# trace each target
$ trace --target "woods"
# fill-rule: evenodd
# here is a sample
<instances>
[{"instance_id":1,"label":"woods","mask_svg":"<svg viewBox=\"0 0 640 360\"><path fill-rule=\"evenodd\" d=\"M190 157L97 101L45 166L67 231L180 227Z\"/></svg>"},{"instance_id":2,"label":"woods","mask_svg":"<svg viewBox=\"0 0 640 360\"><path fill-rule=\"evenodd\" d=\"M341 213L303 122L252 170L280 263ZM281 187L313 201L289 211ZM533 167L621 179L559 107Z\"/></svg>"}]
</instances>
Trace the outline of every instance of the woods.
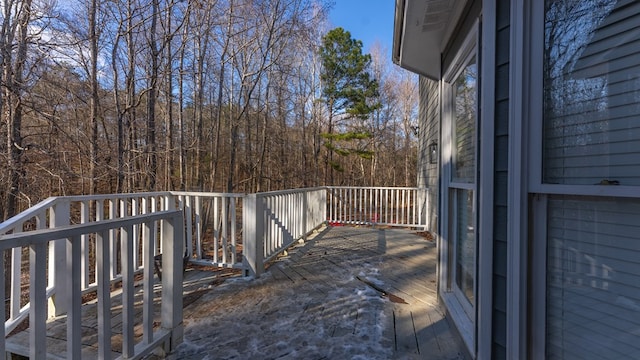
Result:
<instances>
[{"instance_id":1,"label":"woods","mask_svg":"<svg viewBox=\"0 0 640 360\"><path fill-rule=\"evenodd\" d=\"M327 18L331 3L323 0L219 0L215 1L137 0L75 0L56 3L50 0L6 0L1 7L0 50L0 133L4 141L0 142L0 211L5 219L49 196L160 190L187 190L229 192L252 192L321 185L388 186L412 186L415 180L417 92L416 79L391 66L380 46L367 50L345 30L331 29ZM350 98L351 105L329 101L326 53L321 51L326 35L331 33L355 44L363 59L362 74L370 86L365 98ZM355 85L355 77L346 82Z\"/></svg>"}]
</instances>

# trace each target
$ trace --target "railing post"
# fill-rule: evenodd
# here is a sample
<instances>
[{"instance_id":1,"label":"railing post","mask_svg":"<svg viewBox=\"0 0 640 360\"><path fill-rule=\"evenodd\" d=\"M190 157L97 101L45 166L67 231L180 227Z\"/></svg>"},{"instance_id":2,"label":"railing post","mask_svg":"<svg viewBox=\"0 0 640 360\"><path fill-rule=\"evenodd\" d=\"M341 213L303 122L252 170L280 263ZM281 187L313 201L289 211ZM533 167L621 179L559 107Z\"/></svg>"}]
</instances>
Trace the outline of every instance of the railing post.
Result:
<instances>
[{"instance_id":1,"label":"railing post","mask_svg":"<svg viewBox=\"0 0 640 360\"><path fill-rule=\"evenodd\" d=\"M176 210L176 199L177 197L172 194L168 195L164 195L160 197L160 206L159 211ZM160 224L160 232L162 238L165 232L164 227L167 221L161 221ZM165 251L164 246L165 242L161 237L160 243L160 248L159 250L161 254ZM182 226L182 231L184 232L184 226ZM184 243L182 246L185 247ZM184 214L183 217L184 220Z\"/></svg>"},{"instance_id":2,"label":"railing post","mask_svg":"<svg viewBox=\"0 0 640 360\"><path fill-rule=\"evenodd\" d=\"M431 193L429 188L427 188L423 190L424 194L425 208L426 213L425 230L431 231L435 231L434 224L432 224L431 211L432 213L431 204Z\"/></svg>"},{"instance_id":3,"label":"railing post","mask_svg":"<svg viewBox=\"0 0 640 360\"><path fill-rule=\"evenodd\" d=\"M184 330L183 325L183 300L182 295L183 273L182 261L184 245L184 212L179 212L169 220L163 221L162 234L162 247L164 251L162 255L162 294L161 313L162 327L171 331L170 342L167 344L169 352L174 350L182 342Z\"/></svg>"},{"instance_id":4,"label":"railing post","mask_svg":"<svg viewBox=\"0 0 640 360\"><path fill-rule=\"evenodd\" d=\"M193 220L192 215L193 210L192 203L192 195L185 195L181 201L182 205L181 206L185 215L185 247L186 245L185 253L191 258L193 254L193 250L192 235L193 235L192 220Z\"/></svg>"},{"instance_id":5,"label":"railing post","mask_svg":"<svg viewBox=\"0 0 640 360\"><path fill-rule=\"evenodd\" d=\"M6 349L6 345L5 336L6 338L5 330L5 326L0 326L0 352L1 356L5 356ZM5 274L1 274L4 276L0 276L0 298L6 298L5 289ZM6 319L6 314L5 305L0 308L0 319ZM4 256L0 256L0 269L4 269Z\"/></svg>"},{"instance_id":6,"label":"railing post","mask_svg":"<svg viewBox=\"0 0 640 360\"><path fill-rule=\"evenodd\" d=\"M307 238L308 228L308 213L310 210L308 204L309 204L309 200L308 198L312 192L308 190L304 190L302 194L302 219L301 223L302 227L302 241L306 242Z\"/></svg>"},{"instance_id":7,"label":"railing post","mask_svg":"<svg viewBox=\"0 0 640 360\"><path fill-rule=\"evenodd\" d=\"M310 200L310 205L313 209L313 217L311 220L311 225L313 228L317 227L322 224L326 223L327 219L325 215L327 206L326 197L326 189L320 188L322 189L316 189L313 196Z\"/></svg>"},{"instance_id":8,"label":"railing post","mask_svg":"<svg viewBox=\"0 0 640 360\"><path fill-rule=\"evenodd\" d=\"M87 288L90 283L89 276L90 263L89 262L89 235L85 234L81 236L81 255L80 259L81 283L82 289ZM83 224L89 222L90 212L90 201L81 201L81 223Z\"/></svg>"},{"instance_id":9,"label":"railing post","mask_svg":"<svg viewBox=\"0 0 640 360\"><path fill-rule=\"evenodd\" d=\"M112 255L111 248L112 238L110 234L111 230L107 230L96 234L96 271L97 293L97 313L98 335L98 359L105 359L111 357L111 310L110 287Z\"/></svg>"},{"instance_id":10,"label":"railing post","mask_svg":"<svg viewBox=\"0 0 640 360\"><path fill-rule=\"evenodd\" d=\"M66 302L69 309L67 317L67 352L68 358L77 359L81 357L81 353L82 321L81 316L82 312L81 305L82 288L85 286L82 282L82 274L84 274L83 262L80 261L83 255L83 239L80 235L67 239L67 275L70 280L70 288L66 294L67 298Z\"/></svg>"},{"instance_id":11,"label":"railing post","mask_svg":"<svg viewBox=\"0 0 640 360\"><path fill-rule=\"evenodd\" d=\"M39 244L31 244L29 248L29 274L30 278L29 293L30 308L29 315L29 359L44 359L46 356L46 348L47 344L46 337L46 322L47 314L44 309L46 301L46 291L45 276L46 270L41 264L45 262L46 244L41 243ZM60 300L57 305L61 305L65 303L66 297L66 293L59 292ZM55 242L61 242L66 246L66 239L52 241ZM60 271L58 274L63 275ZM64 246L62 250L66 250ZM66 267L66 263L62 264ZM59 287L55 289L59 291ZM58 276L59 278L64 276Z\"/></svg>"},{"instance_id":12,"label":"railing post","mask_svg":"<svg viewBox=\"0 0 640 360\"><path fill-rule=\"evenodd\" d=\"M429 199L429 192L428 188L419 188L418 193L419 202L418 200L419 208L419 213L420 211L418 223L423 225L423 230L428 231L432 231L431 226L431 219Z\"/></svg>"},{"instance_id":13,"label":"railing post","mask_svg":"<svg viewBox=\"0 0 640 360\"><path fill-rule=\"evenodd\" d=\"M263 262L264 220L264 212L262 198L258 198L257 194L250 194L244 197L243 210L243 243L244 247L243 250L244 254L243 259L245 276L252 276L257 277L263 272L264 266Z\"/></svg>"},{"instance_id":14,"label":"railing post","mask_svg":"<svg viewBox=\"0 0 640 360\"><path fill-rule=\"evenodd\" d=\"M67 295L69 291L66 273L66 265L67 243L65 239L50 241L49 254L49 286L54 288L53 294L49 299L48 305L49 313L49 317L64 315L67 311ZM56 228L70 224L70 204L69 200L61 198L50 210L50 228Z\"/></svg>"},{"instance_id":15,"label":"railing post","mask_svg":"<svg viewBox=\"0 0 640 360\"><path fill-rule=\"evenodd\" d=\"M196 244L196 256L200 261L203 257L202 250L202 221L201 216L202 204L202 200L200 196L195 196L195 214L196 236L195 242ZM191 239L187 239L187 241L191 242Z\"/></svg>"}]
</instances>

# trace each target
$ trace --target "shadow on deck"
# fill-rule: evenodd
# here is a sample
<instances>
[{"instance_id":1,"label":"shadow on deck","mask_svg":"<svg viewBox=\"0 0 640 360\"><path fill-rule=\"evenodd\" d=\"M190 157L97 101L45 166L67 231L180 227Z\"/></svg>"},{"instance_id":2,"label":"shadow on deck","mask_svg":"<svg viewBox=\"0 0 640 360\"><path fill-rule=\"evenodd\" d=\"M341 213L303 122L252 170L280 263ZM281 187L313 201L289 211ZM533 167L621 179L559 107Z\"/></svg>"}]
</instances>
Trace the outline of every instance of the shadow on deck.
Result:
<instances>
[{"instance_id":1,"label":"shadow on deck","mask_svg":"<svg viewBox=\"0 0 640 360\"><path fill-rule=\"evenodd\" d=\"M451 331L436 298L436 274L437 252L434 243L407 230L342 227L331 227L324 230L305 243L297 245L275 261L264 275L254 280L237 278L226 281L185 307L185 341L169 358L180 359L219 359L242 358L271 359L391 359L463 359L461 343Z\"/></svg>"}]
</instances>

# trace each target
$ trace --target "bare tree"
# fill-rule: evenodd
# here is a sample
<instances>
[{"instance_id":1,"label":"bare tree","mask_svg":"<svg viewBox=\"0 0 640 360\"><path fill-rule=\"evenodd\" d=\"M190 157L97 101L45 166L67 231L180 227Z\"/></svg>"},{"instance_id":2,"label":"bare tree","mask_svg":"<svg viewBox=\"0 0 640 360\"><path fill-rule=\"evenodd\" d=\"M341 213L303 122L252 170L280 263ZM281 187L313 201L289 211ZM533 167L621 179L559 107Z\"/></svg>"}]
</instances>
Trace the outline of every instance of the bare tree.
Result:
<instances>
[{"instance_id":1,"label":"bare tree","mask_svg":"<svg viewBox=\"0 0 640 360\"><path fill-rule=\"evenodd\" d=\"M158 90L158 81L161 51L157 42L157 36L160 7L159 0L151 0L151 23L147 32L150 63L147 73L147 90L146 141L144 149L147 165L146 184L145 189L153 192L156 188L158 168L156 137L156 101Z\"/></svg>"},{"instance_id":2,"label":"bare tree","mask_svg":"<svg viewBox=\"0 0 640 360\"><path fill-rule=\"evenodd\" d=\"M21 34L22 9L31 1L8 1L12 8L2 20L1 54L0 130L4 139L0 145L3 158L0 180L4 188L0 208L4 215L19 210L18 199L37 201L50 194L93 193L171 188L253 192L322 184L334 164L325 164L322 157L330 115L321 100L319 47L326 30L327 0L278 0L272 1L234 0L207 2L164 0L115 0L107 4L99 0L76 0L79 4L56 31L58 55L49 57L45 63L30 53L36 44L33 31ZM411 98L415 84L389 68L382 50L373 49L371 74L380 84L380 96L363 105L384 104L369 115L344 120L340 115L330 121L334 130L339 119L341 130L372 135L360 138L334 140L355 155L355 161L340 161L345 170L337 180L348 185L407 185L412 183L415 144ZM26 63L18 61L22 49L27 52ZM30 17L31 30L41 26ZM28 39L21 48L22 35Z\"/></svg>"},{"instance_id":3,"label":"bare tree","mask_svg":"<svg viewBox=\"0 0 640 360\"><path fill-rule=\"evenodd\" d=\"M4 187L2 203L3 216L5 219L14 215L19 209L19 198L23 196L21 183L25 176L24 161L24 154L29 148L24 144L23 123L26 107L29 102L29 91L38 73L35 69L42 58L38 51L30 51L46 45L41 36L48 26L48 16L51 12L51 4L44 2L33 3L32 0L6 0L1 8L3 13L2 26L0 33L0 111L5 139L2 149L5 157L6 171L6 176L3 180Z\"/></svg>"},{"instance_id":4,"label":"bare tree","mask_svg":"<svg viewBox=\"0 0 640 360\"><path fill-rule=\"evenodd\" d=\"M411 144L415 144L414 133L414 129L417 128L418 86L417 87L418 80L415 75L407 71L401 70L398 75L399 82L397 87L404 144L402 151L404 156L404 186L410 186L415 180L415 175L416 163L411 161L412 157L415 158L416 149Z\"/></svg>"}]
</instances>

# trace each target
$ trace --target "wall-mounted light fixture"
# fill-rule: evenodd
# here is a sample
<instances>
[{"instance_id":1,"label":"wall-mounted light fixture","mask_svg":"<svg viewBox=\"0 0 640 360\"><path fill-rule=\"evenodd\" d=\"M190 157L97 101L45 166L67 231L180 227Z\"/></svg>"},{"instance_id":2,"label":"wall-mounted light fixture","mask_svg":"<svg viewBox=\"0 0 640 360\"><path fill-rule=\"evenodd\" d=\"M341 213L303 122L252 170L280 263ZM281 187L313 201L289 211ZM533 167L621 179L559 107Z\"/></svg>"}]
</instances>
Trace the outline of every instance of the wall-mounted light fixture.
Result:
<instances>
[{"instance_id":1,"label":"wall-mounted light fixture","mask_svg":"<svg viewBox=\"0 0 640 360\"><path fill-rule=\"evenodd\" d=\"M429 154L429 163L432 164L437 164L438 162L438 146L437 142L434 140L429 144L428 148Z\"/></svg>"}]
</instances>

